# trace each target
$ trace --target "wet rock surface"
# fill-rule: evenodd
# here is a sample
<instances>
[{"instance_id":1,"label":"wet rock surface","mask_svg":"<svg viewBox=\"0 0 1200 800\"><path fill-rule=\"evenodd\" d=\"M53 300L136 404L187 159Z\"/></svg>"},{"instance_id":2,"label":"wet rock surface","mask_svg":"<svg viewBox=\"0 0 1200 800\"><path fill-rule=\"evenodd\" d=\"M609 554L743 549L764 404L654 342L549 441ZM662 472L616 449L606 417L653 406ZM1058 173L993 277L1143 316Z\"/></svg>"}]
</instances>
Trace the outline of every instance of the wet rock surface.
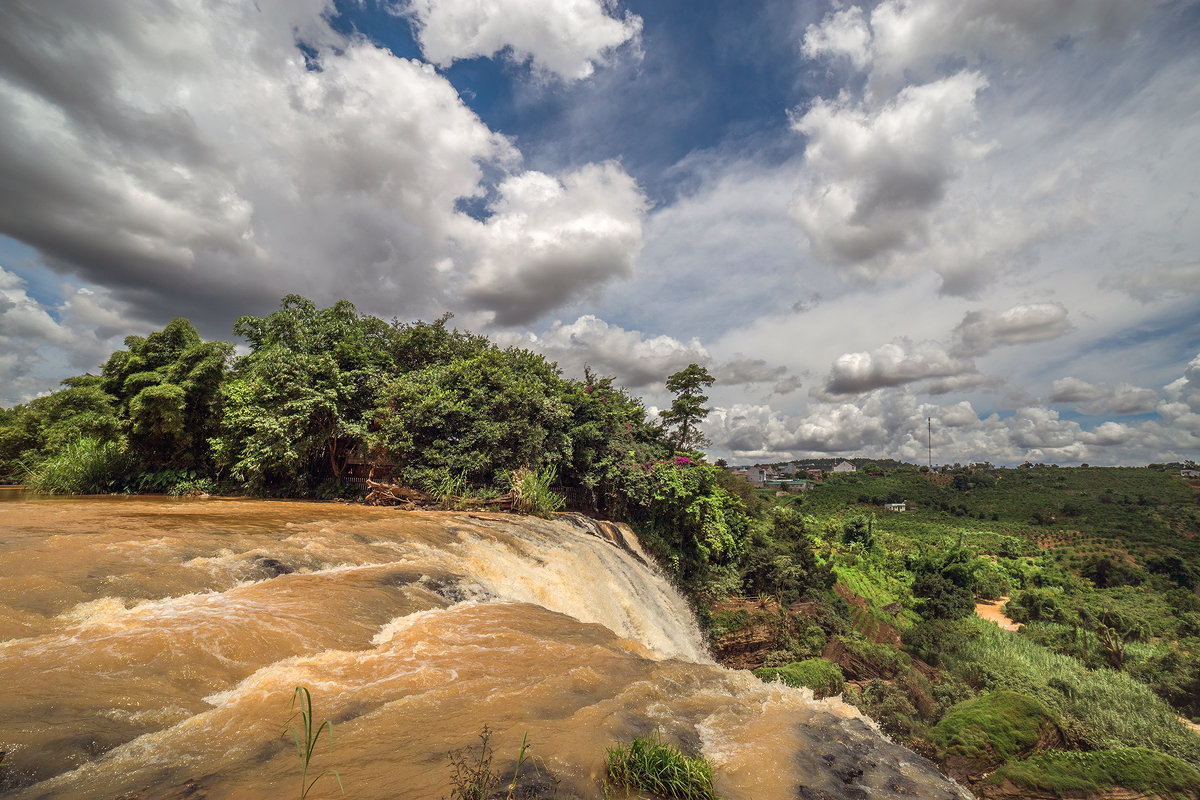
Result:
<instances>
[{"instance_id":1,"label":"wet rock surface","mask_svg":"<svg viewBox=\"0 0 1200 800\"><path fill-rule=\"evenodd\" d=\"M965 789L945 783L932 763L909 750L884 739L865 720L842 720L836 726L819 714L803 725L806 737L816 744L799 755L802 774L806 777L798 788L797 797L807 800L920 797L930 800L964 800L973 796ZM946 788L935 788L940 781Z\"/></svg>"}]
</instances>

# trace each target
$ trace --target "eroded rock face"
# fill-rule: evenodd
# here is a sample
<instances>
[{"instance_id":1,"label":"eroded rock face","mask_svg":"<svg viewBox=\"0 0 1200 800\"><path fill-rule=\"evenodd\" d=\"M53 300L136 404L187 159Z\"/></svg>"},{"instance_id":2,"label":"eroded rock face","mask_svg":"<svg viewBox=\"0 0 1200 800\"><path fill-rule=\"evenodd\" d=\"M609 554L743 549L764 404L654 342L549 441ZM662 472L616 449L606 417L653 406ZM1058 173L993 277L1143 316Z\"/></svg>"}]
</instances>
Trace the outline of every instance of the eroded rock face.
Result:
<instances>
[{"instance_id":1,"label":"eroded rock face","mask_svg":"<svg viewBox=\"0 0 1200 800\"><path fill-rule=\"evenodd\" d=\"M802 773L811 777L800 784L797 797L807 800L853 800L883 797L917 797L929 800L965 800L973 796L961 787L946 783L933 763L909 750L884 739L864 720L843 720L839 726L828 724L817 715L812 721L804 724L805 735L816 743L799 755Z\"/></svg>"}]
</instances>

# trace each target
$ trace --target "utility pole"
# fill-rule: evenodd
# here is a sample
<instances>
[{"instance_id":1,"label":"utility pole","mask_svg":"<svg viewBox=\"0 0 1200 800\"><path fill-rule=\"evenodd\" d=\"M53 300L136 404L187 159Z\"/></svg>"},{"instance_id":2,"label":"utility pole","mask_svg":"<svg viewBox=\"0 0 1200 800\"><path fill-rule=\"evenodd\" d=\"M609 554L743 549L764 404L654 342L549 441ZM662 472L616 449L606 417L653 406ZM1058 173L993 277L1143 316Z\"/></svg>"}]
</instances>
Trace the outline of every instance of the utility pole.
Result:
<instances>
[{"instance_id":1,"label":"utility pole","mask_svg":"<svg viewBox=\"0 0 1200 800\"><path fill-rule=\"evenodd\" d=\"M927 417L927 437L928 459L928 466L930 471L932 471L931 441L931 417Z\"/></svg>"}]
</instances>

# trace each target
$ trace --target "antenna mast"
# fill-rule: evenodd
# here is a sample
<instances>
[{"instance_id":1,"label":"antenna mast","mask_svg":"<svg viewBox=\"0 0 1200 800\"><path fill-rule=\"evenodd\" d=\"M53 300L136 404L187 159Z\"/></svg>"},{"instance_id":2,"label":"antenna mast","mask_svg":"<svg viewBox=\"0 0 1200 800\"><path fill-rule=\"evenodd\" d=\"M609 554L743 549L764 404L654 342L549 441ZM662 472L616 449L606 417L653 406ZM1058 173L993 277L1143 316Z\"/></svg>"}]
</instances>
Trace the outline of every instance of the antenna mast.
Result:
<instances>
[{"instance_id":1,"label":"antenna mast","mask_svg":"<svg viewBox=\"0 0 1200 800\"><path fill-rule=\"evenodd\" d=\"M928 459L928 466L931 472L932 470L931 441L931 417L927 417L927 437Z\"/></svg>"}]
</instances>

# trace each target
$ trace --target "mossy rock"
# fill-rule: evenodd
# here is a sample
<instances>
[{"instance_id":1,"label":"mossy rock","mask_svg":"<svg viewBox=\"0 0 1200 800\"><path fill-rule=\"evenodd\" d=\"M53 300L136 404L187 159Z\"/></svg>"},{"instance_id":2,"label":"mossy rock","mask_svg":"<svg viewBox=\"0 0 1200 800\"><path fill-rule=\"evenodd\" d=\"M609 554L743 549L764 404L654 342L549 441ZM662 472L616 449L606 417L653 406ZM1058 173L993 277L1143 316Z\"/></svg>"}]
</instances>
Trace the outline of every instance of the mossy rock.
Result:
<instances>
[{"instance_id":1,"label":"mossy rock","mask_svg":"<svg viewBox=\"0 0 1200 800\"><path fill-rule=\"evenodd\" d=\"M843 690L845 684L843 674L839 666L819 658L813 658L797 662L793 662L781 667L764 667L753 670L753 674L765 682L779 680L789 686L796 688L806 687L812 690L815 697L820 698L838 694Z\"/></svg>"},{"instance_id":2,"label":"mossy rock","mask_svg":"<svg viewBox=\"0 0 1200 800\"><path fill-rule=\"evenodd\" d=\"M1024 790L1051 792L1058 796L1089 796L1121 788L1164 797L1200 799L1200 769L1176 758L1147 748L1121 748L1101 751L1049 751L1038 753L1027 759L1006 764L987 778L987 784L997 786L1014 786Z\"/></svg>"},{"instance_id":3,"label":"mossy rock","mask_svg":"<svg viewBox=\"0 0 1200 800\"><path fill-rule=\"evenodd\" d=\"M930 732L930 737L941 759L965 759L989 765L1000 765L1014 757L1062 744L1062 737L1058 722L1049 710L1036 698L1010 691L996 691L955 704Z\"/></svg>"}]
</instances>

